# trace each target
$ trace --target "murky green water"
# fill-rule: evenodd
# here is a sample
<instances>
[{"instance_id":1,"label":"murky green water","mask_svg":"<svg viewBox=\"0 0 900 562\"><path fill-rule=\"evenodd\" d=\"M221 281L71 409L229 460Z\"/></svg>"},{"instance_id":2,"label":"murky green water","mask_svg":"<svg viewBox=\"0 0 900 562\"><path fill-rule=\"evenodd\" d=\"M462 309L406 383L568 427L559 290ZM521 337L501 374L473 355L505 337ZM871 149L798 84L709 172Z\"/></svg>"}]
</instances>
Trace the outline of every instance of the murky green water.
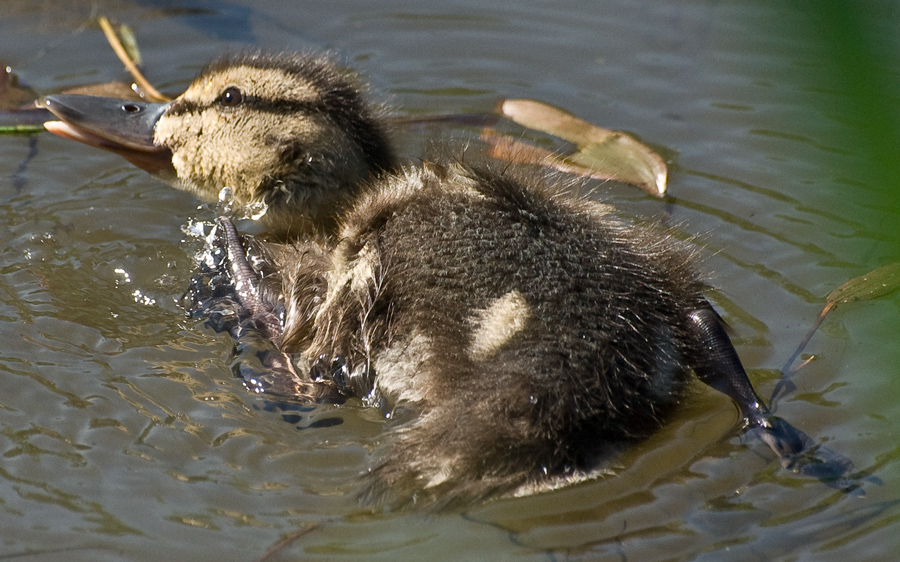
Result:
<instances>
[{"instance_id":1,"label":"murky green water","mask_svg":"<svg viewBox=\"0 0 900 562\"><path fill-rule=\"evenodd\" d=\"M844 307L831 314L806 350L817 358L795 375L798 390L779 406L780 415L884 480L859 499L782 470L763 445L732 438L737 412L727 400L700 386L678 417L657 436L619 459L618 476L536 497L491 503L458 515L376 514L354 505L354 479L379 441L380 420L371 410L319 408L290 423L245 391L231 373L232 341L187 320L176 302L187 284L197 244L180 231L190 218L210 219L214 213L109 155L46 134L0 137L0 557L28 560L256 560L275 542L318 524L272 560L891 560L900 554L898 428L900 421L900 296ZM156 85L177 93L206 61L226 49L252 45L275 49L334 49L372 79L377 93L405 114L487 111L502 97L529 97L551 102L598 124L635 133L672 161L668 204L620 186L598 186L629 215L666 218L688 236L698 233L717 304L733 326L739 351L763 395L772 391L777 373L822 308L824 294L849 279L900 258L897 151L897 9L885 2L854 36L854 22L821 10L827 2L541 2L333 2L67 2L7 0L0 5L0 59L40 92L124 77L90 15L98 12L131 25L139 38L149 75ZM400 144L414 156L428 132L401 133ZM334 415L344 424L302 429Z\"/></svg>"}]
</instances>

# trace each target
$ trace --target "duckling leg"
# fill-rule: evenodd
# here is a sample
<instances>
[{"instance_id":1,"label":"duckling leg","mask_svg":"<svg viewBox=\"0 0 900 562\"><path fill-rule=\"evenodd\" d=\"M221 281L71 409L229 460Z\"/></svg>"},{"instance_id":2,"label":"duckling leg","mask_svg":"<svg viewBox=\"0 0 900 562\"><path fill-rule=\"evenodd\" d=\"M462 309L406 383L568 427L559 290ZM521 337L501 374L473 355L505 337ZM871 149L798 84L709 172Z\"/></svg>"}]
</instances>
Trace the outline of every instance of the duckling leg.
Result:
<instances>
[{"instance_id":1,"label":"duckling leg","mask_svg":"<svg viewBox=\"0 0 900 562\"><path fill-rule=\"evenodd\" d=\"M262 339L280 349L284 326L273 310L274 306L261 297L259 276L249 262L241 236L228 218L220 217L217 223L222 230L228 259L228 267L233 280L235 294L240 305L249 313L253 326L257 330L256 338L249 336L238 327L233 335L239 342L239 348L255 339ZM238 365L234 370L249 389L256 393L292 398L311 399L317 402L340 403L345 399L329 384L305 381L297 374L290 356L280 350L266 348L257 354L266 372L259 373L247 364Z\"/></svg>"},{"instance_id":2,"label":"duckling leg","mask_svg":"<svg viewBox=\"0 0 900 562\"><path fill-rule=\"evenodd\" d=\"M713 388L727 395L738 404L743 417L744 430L757 436L775 452L783 466L793 471L815 477L832 486L850 491L859 486L846 478L853 470L853 463L847 458L817 444L808 436L785 421L771 414L766 406L755 392L719 317L711 307L703 307L688 313L688 329L695 346L690 359L694 370L699 379Z\"/></svg>"},{"instance_id":3,"label":"duckling leg","mask_svg":"<svg viewBox=\"0 0 900 562\"><path fill-rule=\"evenodd\" d=\"M740 408L746 425L751 428L763 425L765 418L770 415L768 409L755 392L735 350L724 328L721 320L712 308L700 308L689 313L688 328L696 347L691 362L697 377L706 384L732 398Z\"/></svg>"},{"instance_id":4,"label":"duckling leg","mask_svg":"<svg viewBox=\"0 0 900 562\"><path fill-rule=\"evenodd\" d=\"M229 265L234 283L235 291L240 302L250 313L262 335L271 340L276 346L280 346L282 338L283 327L281 322L272 311L270 306L263 302L260 296L258 276L250 265L240 236L232 222L227 217L219 217L218 222L224 233Z\"/></svg>"}]
</instances>

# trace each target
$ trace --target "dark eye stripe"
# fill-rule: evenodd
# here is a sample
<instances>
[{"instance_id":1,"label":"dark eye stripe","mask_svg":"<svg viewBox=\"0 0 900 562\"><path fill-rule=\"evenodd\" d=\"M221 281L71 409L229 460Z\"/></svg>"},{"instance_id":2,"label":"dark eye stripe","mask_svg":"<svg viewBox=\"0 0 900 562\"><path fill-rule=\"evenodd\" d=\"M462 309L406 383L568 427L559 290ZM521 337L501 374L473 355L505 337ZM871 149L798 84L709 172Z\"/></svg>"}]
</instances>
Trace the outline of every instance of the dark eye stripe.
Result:
<instances>
[{"instance_id":1,"label":"dark eye stripe","mask_svg":"<svg viewBox=\"0 0 900 562\"><path fill-rule=\"evenodd\" d=\"M257 111L278 114L286 114L307 113L316 112L321 113L327 111L324 103L318 100L307 100L301 101L297 100L271 99L245 95L244 100L244 104Z\"/></svg>"},{"instance_id":2,"label":"dark eye stripe","mask_svg":"<svg viewBox=\"0 0 900 562\"><path fill-rule=\"evenodd\" d=\"M175 116L179 116L191 113L196 113L201 109L201 105L195 102L183 99L177 99L172 102L166 112L167 115Z\"/></svg>"},{"instance_id":3,"label":"dark eye stripe","mask_svg":"<svg viewBox=\"0 0 900 562\"><path fill-rule=\"evenodd\" d=\"M284 115L303 113L323 112L327 109L320 100L298 100L272 99L248 95L244 95L241 106L261 112ZM191 113L198 113L211 107L215 107L221 110L237 109L237 106L233 108L222 107L218 100L209 104L201 104L187 99L177 99L168 109L167 114L171 116L179 116Z\"/></svg>"}]
</instances>

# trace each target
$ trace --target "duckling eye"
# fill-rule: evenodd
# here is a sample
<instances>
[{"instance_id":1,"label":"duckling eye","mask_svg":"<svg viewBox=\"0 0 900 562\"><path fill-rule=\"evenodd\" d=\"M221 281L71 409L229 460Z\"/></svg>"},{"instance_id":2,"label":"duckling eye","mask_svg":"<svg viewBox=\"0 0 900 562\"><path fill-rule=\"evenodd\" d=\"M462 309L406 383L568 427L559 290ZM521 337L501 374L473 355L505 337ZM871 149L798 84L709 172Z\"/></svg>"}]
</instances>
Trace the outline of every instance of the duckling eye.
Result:
<instances>
[{"instance_id":1,"label":"duckling eye","mask_svg":"<svg viewBox=\"0 0 900 562\"><path fill-rule=\"evenodd\" d=\"M234 107L240 105L244 100L244 96L240 89L234 86L230 86L223 91L218 100L220 104L225 107Z\"/></svg>"}]
</instances>

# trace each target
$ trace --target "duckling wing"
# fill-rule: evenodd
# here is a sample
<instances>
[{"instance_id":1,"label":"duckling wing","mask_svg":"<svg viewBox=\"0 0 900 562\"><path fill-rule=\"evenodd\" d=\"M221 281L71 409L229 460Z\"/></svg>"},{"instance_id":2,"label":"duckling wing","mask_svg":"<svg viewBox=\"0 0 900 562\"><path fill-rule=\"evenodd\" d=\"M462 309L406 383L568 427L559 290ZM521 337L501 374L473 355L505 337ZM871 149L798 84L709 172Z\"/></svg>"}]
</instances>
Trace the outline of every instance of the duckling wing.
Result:
<instances>
[{"instance_id":1,"label":"duckling wing","mask_svg":"<svg viewBox=\"0 0 900 562\"><path fill-rule=\"evenodd\" d=\"M687 266L689 253L652 235L640 236L597 205L562 195L537 179L522 177L513 171L453 164L427 166L396 177L356 205L346 218L334 252L325 299L317 309L307 357L324 357L323 371L336 378L365 374L395 420L381 464L371 472L373 497L413 492L420 502L466 501L590 472L624 445L646 437L658 429L682 396L689 372L683 358L688 343L682 320L699 300L700 283Z\"/></svg>"}]
</instances>

